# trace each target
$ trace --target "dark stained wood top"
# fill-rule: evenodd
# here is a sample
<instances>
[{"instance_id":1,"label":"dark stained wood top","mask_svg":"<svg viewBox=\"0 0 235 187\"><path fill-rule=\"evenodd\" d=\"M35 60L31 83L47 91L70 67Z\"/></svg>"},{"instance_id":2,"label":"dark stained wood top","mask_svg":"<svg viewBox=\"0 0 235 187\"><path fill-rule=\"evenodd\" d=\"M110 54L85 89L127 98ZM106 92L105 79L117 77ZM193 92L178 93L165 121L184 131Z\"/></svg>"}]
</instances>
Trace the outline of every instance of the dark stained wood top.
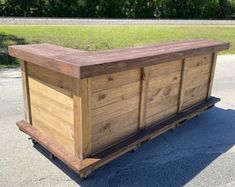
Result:
<instances>
[{"instance_id":1,"label":"dark stained wood top","mask_svg":"<svg viewBox=\"0 0 235 187\"><path fill-rule=\"evenodd\" d=\"M24 61L35 64L76 78L85 78L105 74L113 73L131 69L138 68L185 58L203 54L212 53L228 49L229 47L229 43L221 42L210 40L192 40L188 41L168 43L157 45L144 46L140 47L119 49L103 51L90 52L67 48L49 44L43 44L21 45L9 46L9 54Z\"/></svg>"}]
</instances>

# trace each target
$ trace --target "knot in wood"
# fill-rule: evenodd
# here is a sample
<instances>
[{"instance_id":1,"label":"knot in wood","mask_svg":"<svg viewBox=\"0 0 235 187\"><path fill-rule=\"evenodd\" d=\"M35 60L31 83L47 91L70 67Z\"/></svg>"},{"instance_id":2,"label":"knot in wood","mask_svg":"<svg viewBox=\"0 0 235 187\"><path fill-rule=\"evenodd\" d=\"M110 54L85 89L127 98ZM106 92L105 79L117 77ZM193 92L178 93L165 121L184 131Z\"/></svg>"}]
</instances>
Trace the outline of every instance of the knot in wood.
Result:
<instances>
[{"instance_id":1,"label":"knot in wood","mask_svg":"<svg viewBox=\"0 0 235 187\"><path fill-rule=\"evenodd\" d=\"M108 76L107 80L108 78L108 81L113 81L113 77L112 76Z\"/></svg>"},{"instance_id":2,"label":"knot in wood","mask_svg":"<svg viewBox=\"0 0 235 187\"><path fill-rule=\"evenodd\" d=\"M101 94L100 96L99 94L98 100L102 100L106 98L106 95L105 94Z\"/></svg>"},{"instance_id":3,"label":"knot in wood","mask_svg":"<svg viewBox=\"0 0 235 187\"><path fill-rule=\"evenodd\" d=\"M64 83L61 79L59 82L59 86L60 88L64 88Z\"/></svg>"},{"instance_id":4,"label":"knot in wood","mask_svg":"<svg viewBox=\"0 0 235 187\"><path fill-rule=\"evenodd\" d=\"M111 125L111 123L106 123L103 127L103 131L105 131L109 129L110 129Z\"/></svg>"}]
</instances>

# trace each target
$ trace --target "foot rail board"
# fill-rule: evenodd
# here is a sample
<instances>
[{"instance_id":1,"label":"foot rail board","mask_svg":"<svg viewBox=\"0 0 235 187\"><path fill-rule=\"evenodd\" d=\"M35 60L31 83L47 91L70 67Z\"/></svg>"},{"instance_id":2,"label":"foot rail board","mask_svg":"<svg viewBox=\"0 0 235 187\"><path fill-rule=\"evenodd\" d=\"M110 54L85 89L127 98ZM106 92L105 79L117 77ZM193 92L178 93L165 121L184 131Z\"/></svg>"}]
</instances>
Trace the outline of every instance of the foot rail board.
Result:
<instances>
[{"instance_id":1,"label":"foot rail board","mask_svg":"<svg viewBox=\"0 0 235 187\"><path fill-rule=\"evenodd\" d=\"M108 162L137 147L149 140L171 129L176 127L183 122L214 106L214 104L220 101L220 98L210 97L209 99L187 110L181 112L171 117L166 120L156 123L152 126L139 132L128 139L101 152L88 158L81 160L77 158L60 146L55 142L41 133L35 128L23 120L16 123L20 130L21 130L30 136L39 143L45 148L61 160L72 169L76 172L80 174L81 177L85 177L98 168Z\"/></svg>"},{"instance_id":2,"label":"foot rail board","mask_svg":"<svg viewBox=\"0 0 235 187\"><path fill-rule=\"evenodd\" d=\"M67 165L72 169L77 172L79 172L81 165L81 160L77 158L70 153L54 141L44 135L30 124L23 120L17 122L16 123L20 130L27 134L34 140L44 147L46 149L53 154Z\"/></svg>"}]
</instances>

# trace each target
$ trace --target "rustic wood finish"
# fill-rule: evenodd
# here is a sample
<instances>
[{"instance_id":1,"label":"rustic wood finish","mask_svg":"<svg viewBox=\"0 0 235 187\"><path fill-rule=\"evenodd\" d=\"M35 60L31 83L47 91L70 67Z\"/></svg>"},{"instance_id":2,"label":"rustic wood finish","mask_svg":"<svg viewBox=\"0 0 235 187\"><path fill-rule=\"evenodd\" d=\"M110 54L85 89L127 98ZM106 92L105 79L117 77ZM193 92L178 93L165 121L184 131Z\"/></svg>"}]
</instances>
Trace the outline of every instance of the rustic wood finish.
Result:
<instances>
[{"instance_id":1,"label":"rustic wood finish","mask_svg":"<svg viewBox=\"0 0 235 187\"><path fill-rule=\"evenodd\" d=\"M209 86L207 96L208 99L211 95L213 83L215 70L216 65L217 55L218 54L214 53L212 58L213 58L212 64L211 65L211 69L209 82Z\"/></svg>"},{"instance_id":2,"label":"rustic wood finish","mask_svg":"<svg viewBox=\"0 0 235 187\"><path fill-rule=\"evenodd\" d=\"M22 70L22 77L25 103L26 121L17 122L19 128L41 144L82 176L86 176L99 167L130 150L136 148L150 139L166 131L195 116L214 105L219 99L211 97L212 86L215 69L217 52L228 48L229 44L220 42L205 40L193 40L191 41L170 43L136 48L122 49L100 52L87 52L45 44L17 46L10 47L10 54L26 61L21 64Z\"/></svg>"},{"instance_id":3,"label":"rustic wood finish","mask_svg":"<svg viewBox=\"0 0 235 187\"><path fill-rule=\"evenodd\" d=\"M74 153L74 127L73 116L74 118L73 111L73 100L70 93L67 91L54 85L51 85L45 82L32 77L28 76L29 87L30 99L30 106L31 110L32 120L31 124L46 135L54 139L58 143L62 145L66 149L72 153ZM57 77L58 79L61 77Z\"/></svg>"},{"instance_id":4,"label":"rustic wood finish","mask_svg":"<svg viewBox=\"0 0 235 187\"><path fill-rule=\"evenodd\" d=\"M179 96L178 108L178 112L181 112L182 111L182 107L184 99L185 92L186 86L186 79L188 71L188 65L189 63L187 61L183 60L182 68L181 77L180 93Z\"/></svg>"},{"instance_id":5,"label":"rustic wood finish","mask_svg":"<svg viewBox=\"0 0 235 187\"><path fill-rule=\"evenodd\" d=\"M140 106L139 123L139 128L140 130L144 128L145 128L146 120L146 116L147 102L148 88L149 84L150 68L151 67L145 67L147 68L142 68L141 75L141 95Z\"/></svg>"},{"instance_id":6,"label":"rustic wood finish","mask_svg":"<svg viewBox=\"0 0 235 187\"><path fill-rule=\"evenodd\" d=\"M219 42L208 40L194 40L190 41L178 42L142 47L130 48L99 52L82 52L78 50L70 49L48 44L19 45L9 47L9 51L10 55L41 66L76 78L85 78L105 74L113 73L131 69L139 68L156 64L166 62L182 59L198 55L206 54L228 49L229 47L229 43Z\"/></svg>"},{"instance_id":7,"label":"rustic wood finish","mask_svg":"<svg viewBox=\"0 0 235 187\"><path fill-rule=\"evenodd\" d=\"M22 82L23 93L24 103L24 108L25 120L29 123L31 124L32 120L31 116L30 101L29 86L27 72L27 62L21 61L20 64L21 68Z\"/></svg>"},{"instance_id":8,"label":"rustic wood finish","mask_svg":"<svg viewBox=\"0 0 235 187\"><path fill-rule=\"evenodd\" d=\"M174 116L173 116L167 120L162 121L158 123L154 126L150 128L141 131L130 138L114 146L113 146L106 150L97 154L91 156L82 160L76 157L67 151L62 147L51 139L40 132L35 128L31 126L26 122L24 120L17 122L17 125L20 129L42 145L45 148L61 160L76 172L80 174L81 177L85 177L98 168L108 162L135 148L137 146L141 144L145 143L151 139L171 129L176 127L181 124L187 120L192 118L196 116L202 112L212 107L216 103L221 100L212 96L210 99L188 110Z\"/></svg>"}]
</instances>

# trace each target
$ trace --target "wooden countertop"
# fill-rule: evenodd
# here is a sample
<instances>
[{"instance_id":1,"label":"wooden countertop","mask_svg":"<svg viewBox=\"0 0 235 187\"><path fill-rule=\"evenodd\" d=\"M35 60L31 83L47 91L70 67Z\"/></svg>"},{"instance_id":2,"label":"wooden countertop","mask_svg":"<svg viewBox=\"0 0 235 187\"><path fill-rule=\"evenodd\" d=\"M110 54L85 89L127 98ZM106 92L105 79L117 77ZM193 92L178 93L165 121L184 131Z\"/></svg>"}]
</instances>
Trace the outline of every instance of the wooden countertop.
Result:
<instances>
[{"instance_id":1,"label":"wooden countertop","mask_svg":"<svg viewBox=\"0 0 235 187\"><path fill-rule=\"evenodd\" d=\"M228 49L229 47L229 43L221 42L210 40L191 40L189 41L177 42L146 46L131 48L116 49L112 50L91 52L84 51L47 44L18 45L13 46L9 46L9 54L24 61L38 65L79 79L84 78L127 70L131 69L138 68L185 58L203 54L212 53Z\"/></svg>"}]
</instances>

